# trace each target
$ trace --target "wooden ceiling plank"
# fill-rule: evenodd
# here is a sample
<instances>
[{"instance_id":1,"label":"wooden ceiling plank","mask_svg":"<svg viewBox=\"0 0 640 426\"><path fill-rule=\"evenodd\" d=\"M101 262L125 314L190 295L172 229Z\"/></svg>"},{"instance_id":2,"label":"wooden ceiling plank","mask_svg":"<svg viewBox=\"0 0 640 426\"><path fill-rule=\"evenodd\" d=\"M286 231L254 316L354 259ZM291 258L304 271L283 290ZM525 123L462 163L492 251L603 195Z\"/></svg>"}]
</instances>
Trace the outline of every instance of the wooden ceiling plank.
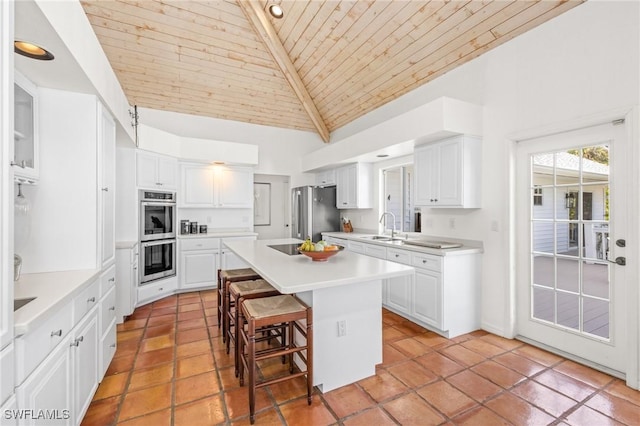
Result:
<instances>
[{"instance_id":1,"label":"wooden ceiling plank","mask_svg":"<svg viewBox=\"0 0 640 426\"><path fill-rule=\"evenodd\" d=\"M405 86L410 85L415 88L431 80L430 73L433 73L432 64L436 58L446 57L452 52L466 57L467 53L463 54L459 50L468 48L469 43L489 30L497 23L507 19L515 13L529 6L523 2L514 2L504 7L505 3L499 4L491 4L485 8L495 13L486 14L478 13L475 19L470 19L455 29L447 32L447 37L439 39L447 44L434 45L425 50L429 55L419 61L412 67L404 70L392 69L395 77L386 81L380 78L366 87L381 96L386 96L391 90L406 93ZM370 105L380 105L379 99L370 98L369 100L359 99L354 99L351 108L345 111L344 116L358 115L364 109L371 110ZM404 79L410 80L411 83L400 84ZM477 24L470 28L473 23ZM466 30L463 34L459 33Z\"/></svg>"},{"instance_id":2,"label":"wooden ceiling plank","mask_svg":"<svg viewBox=\"0 0 640 426\"><path fill-rule=\"evenodd\" d=\"M303 77L305 82L312 85L317 81L321 81L328 77L334 69L340 66L352 53L353 44L362 38L362 33L370 34L378 29L371 24L376 18L382 14L385 9L392 4L389 2L374 2L372 6L363 13L353 24L345 34L336 41L317 63L315 69L308 73Z\"/></svg>"},{"instance_id":3,"label":"wooden ceiling plank","mask_svg":"<svg viewBox=\"0 0 640 426\"><path fill-rule=\"evenodd\" d=\"M285 77L300 100L323 141L329 142L330 135L322 117L288 56L283 46L260 6L259 2L255 0L246 0L239 3L258 33L262 38L266 46L271 53L281 69Z\"/></svg>"},{"instance_id":4,"label":"wooden ceiling plank","mask_svg":"<svg viewBox=\"0 0 640 426\"><path fill-rule=\"evenodd\" d=\"M450 3L441 8L422 25L414 30L422 35L417 42L409 43L399 43L390 46L384 51L383 55L371 60L362 68L358 77L351 80L358 89L367 91L371 83L382 77L386 79L389 75L394 76L417 62L416 56L424 54L424 48L430 48L434 42L438 42L438 38L464 20L469 12L481 8L484 3L479 2L457 3ZM319 103L322 107L330 108L329 103L325 100L332 92L325 86L322 91L318 93L314 92ZM339 101L335 100L334 104ZM344 94L344 98L348 97Z\"/></svg>"},{"instance_id":5,"label":"wooden ceiling plank","mask_svg":"<svg viewBox=\"0 0 640 426\"><path fill-rule=\"evenodd\" d=\"M298 21L303 14L309 1L292 0L294 1L283 0L280 4L284 12L285 12L283 18L277 19L270 19L271 22L280 24L277 33L284 35L280 39L284 47L288 42L288 35L292 32Z\"/></svg>"},{"instance_id":6,"label":"wooden ceiling plank","mask_svg":"<svg viewBox=\"0 0 640 426\"><path fill-rule=\"evenodd\" d=\"M316 0L318 1L306 2L306 6L303 12L300 16L296 24L286 36L288 36L284 40L281 38L279 33L277 33L282 42L282 43L293 63L293 58L290 53L300 41L304 33L311 23L312 22L320 17L319 13L326 2L323 0Z\"/></svg>"},{"instance_id":7,"label":"wooden ceiling plank","mask_svg":"<svg viewBox=\"0 0 640 426\"><path fill-rule=\"evenodd\" d=\"M264 54L263 48L259 39L252 34L250 28L246 28L240 33L235 29L240 28L232 25L217 28L206 22L205 18L196 15L177 17L166 14L156 13L141 7L145 5L150 6L156 4L156 1L142 1L135 5L127 2L101 1L96 4L89 5L92 14L97 13L120 20L125 20L128 15L129 21L134 20L144 27L148 28L168 30L174 28L185 30L195 34L194 38L199 37L207 37L216 41L220 44L232 49L234 45L239 45L256 50L256 54Z\"/></svg>"},{"instance_id":8,"label":"wooden ceiling plank","mask_svg":"<svg viewBox=\"0 0 640 426\"><path fill-rule=\"evenodd\" d=\"M357 1L348 14L340 22L335 28L334 32L322 42L316 51L309 58L305 63L298 67L300 76L303 80L308 82L313 81L316 75L320 71L322 67L327 66L327 62L325 58L332 49L336 48L336 43L340 41L348 30L353 26L358 18L367 11L374 2L373 0L366 1Z\"/></svg>"},{"instance_id":9,"label":"wooden ceiling plank","mask_svg":"<svg viewBox=\"0 0 640 426\"><path fill-rule=\"evenodd\" d=\"M332 22L328 20L334 15L336 8L339 8L340 3L335 1L326 1L313 17L309 19L304 29L290 49L287 49L289 56L294 64L295 66L301 54L310 43L316 43L323 38L319 33L329 21L329 26Z\"/></svg>"},{"instance_id":10,"label":"wooden ceiling plank","mask_svg":"<svg viewBox=\"0 0 640 426\"><path fill-rule=\"evenodd\" d=\"M395 15L385 24L358 47L356 42L352 43L356 47L341 65L335 68L327 78L317 85L309 85L312 94L320 105L323 101L323 92L326 93L328 88L336 89L334 93L340 93L343 86L353 84L358 78L361 71L394 45L401 42L411 26L407 24L407 20L417 12L419 4L415 2L403 2L404 7L397 10Z\"/></svg>"},{"instance_id":11,"label":"wooden ceiling plank","mask_svg":"<svg viewBox=\"0 0 640 426\"><path fill-rule=\"evenodd\" d=\"M493 30L494 35L498 38L510 33L529 22L541 16L545 16L545 14L561 6L563 6L571 8L583 2L582 1L578 2L574 1L558 0L554 2L550 1L541 1L533 5L522 13L515 16L511 19L496 26Z\"/></svg>"},{"instance_id":12,"label":"wooden ceiling plank","mask_svg":"<svg viewBox=\"0 0 640 426\"><path fill-rule=\"evenodd\" d=\"M296 69L301 70L304 65L310 58L313 53L317 51L322 43L334 34L336 28L339 24L351 10L354 3L353 1L343 1L339 2L332 2L328 4L336 4L332 11L331 15L327 18L321 27L317 31L314 37L307 41L303 49L299 52L291 52L296 57L292 57L293 62Z\"/></svg>"}]
</instances>

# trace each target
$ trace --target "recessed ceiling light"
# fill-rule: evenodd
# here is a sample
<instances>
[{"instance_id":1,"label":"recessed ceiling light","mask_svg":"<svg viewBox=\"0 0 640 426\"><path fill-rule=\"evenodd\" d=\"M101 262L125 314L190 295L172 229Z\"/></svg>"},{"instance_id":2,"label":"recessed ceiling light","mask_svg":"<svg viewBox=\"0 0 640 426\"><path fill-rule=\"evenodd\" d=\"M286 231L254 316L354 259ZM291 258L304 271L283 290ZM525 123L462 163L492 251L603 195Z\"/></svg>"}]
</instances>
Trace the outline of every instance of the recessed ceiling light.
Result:
<instances>
[{"instance_id":1,"label":"recessed ceiling light","mask_svg":"<svg viewBox=\"0 0 640 426\"><path fill-rule=\"evenodd\" d=\"M33 59L44 60L54 60L54 55L50 52L43 48L35 44L26 41L14 40L14 52Z\"/></svg>"},{"instance_id":2,"label":"recessed ceiling light","mask_svg":"<svg viewBox=\"0 0 640 426\"><path fill-rule=\"evenodd\" d=\"M270 4L268 8L269 13L275 18L279 19L283 17L284 13L284 12L281 6L277 4Z\"/></svg>"}]
</instances>

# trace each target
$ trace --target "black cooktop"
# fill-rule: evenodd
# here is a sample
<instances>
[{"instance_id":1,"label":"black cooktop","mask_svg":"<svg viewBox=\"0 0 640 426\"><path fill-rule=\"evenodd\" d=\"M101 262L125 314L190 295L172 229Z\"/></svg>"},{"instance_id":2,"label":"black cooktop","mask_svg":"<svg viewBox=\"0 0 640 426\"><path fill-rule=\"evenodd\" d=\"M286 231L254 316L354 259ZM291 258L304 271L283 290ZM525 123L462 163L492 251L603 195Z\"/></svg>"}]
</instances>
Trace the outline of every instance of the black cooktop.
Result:
<instances>
[{"instance_id":1,"label":"black cooktop","mask_svg":"<svg viewBox=\"0 0 640 426\"><path fill-rule=\"evenodd\" d=\"M272 248L288 255L298 255L301 253L297 251L297 249L300 245L300 243L295 243L291 244L285 244L269 245L267 246Z\"/></svg>"}]
</instances>

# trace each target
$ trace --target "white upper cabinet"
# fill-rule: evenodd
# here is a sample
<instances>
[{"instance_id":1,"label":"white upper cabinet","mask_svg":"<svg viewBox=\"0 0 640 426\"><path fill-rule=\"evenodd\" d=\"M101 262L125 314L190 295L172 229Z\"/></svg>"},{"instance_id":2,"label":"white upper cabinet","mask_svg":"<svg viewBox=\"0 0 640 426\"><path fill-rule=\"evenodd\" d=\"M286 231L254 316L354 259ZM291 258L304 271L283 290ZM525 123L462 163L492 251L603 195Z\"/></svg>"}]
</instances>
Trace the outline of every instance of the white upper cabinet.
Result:
<instances>
[{"instance_id":1,"label":"white upper cabinet","mask_svg":"<svg viewBox=\"0 0 640 426\"><path fill-rule=\"evenodd\" d=\"M168 189L177 189L177 184L178 163L177 159L172 157L143 151L137 151L136 156L136 178L137 186L141 188Z\"/></svg>"},{"instance_id":2,"label":"white upper cabinet","mask_svg":"<svg viewBox=\"0 0 640 426\"><path fill-rule=\"evenodd\" d=\"M336 184L336 169L329 169L316 173L316 180L315 178L316 185L323 186L328 186Z\"/></svg>"},{"instance_id":3,"label":"white upper cabinet","mask_svg":"<svg viewBox=\"0 0 640 426\"><path fill-rule=\"evenodd\" d=\"M197 163L181 163L181 188L179 202L180 207L229 208L253 208L253 169L246 167L238 167L198 164Z\"/></svg>"},{"instance_id":4,"label":"white upper cabinet","mask_svg":"<svg viewBox=\"0 0 640 426\"><path fill-rule=\"evenodd\" d=\"M37 183L39 176L39 145L38 122L38 106L37 87L18 72L16 71L14 77L14 145L12 165L14 169L14 177L16 181L24 183Z\"/></svg>"},{"instance_id":5,"label":"white upper cabinet","mask_svg":"<svg viewBox=\"0 0 640 426\"><path fill-rule=\"evenodd\" d=\"M369 163L356 163L336 169L336 207L340 209L372 208L372 165Z\"/></svg>"},{"instance_id":6,"label":"white upper cabinet","mask_svg":"<svg viewBox=\"0 0 640 426\"><path fill-rule=\"evenodd\" d=\"M218 207L241 208L253 208L253 170L250 168L231 167L220 169L218 183Z\"/></svg>"},{"instance_id":7,"label":"white upper cabinet","mask_svg":"<svg viewBox=\"0 0 640 426\"><path fill-rule=\"evenodd\" d=\"M461 135L434 143L419 146L415 148L414 154L416 205L420 206L454 208L481 208L481 139L474 137Z\"/></svg>"}]
</instances>

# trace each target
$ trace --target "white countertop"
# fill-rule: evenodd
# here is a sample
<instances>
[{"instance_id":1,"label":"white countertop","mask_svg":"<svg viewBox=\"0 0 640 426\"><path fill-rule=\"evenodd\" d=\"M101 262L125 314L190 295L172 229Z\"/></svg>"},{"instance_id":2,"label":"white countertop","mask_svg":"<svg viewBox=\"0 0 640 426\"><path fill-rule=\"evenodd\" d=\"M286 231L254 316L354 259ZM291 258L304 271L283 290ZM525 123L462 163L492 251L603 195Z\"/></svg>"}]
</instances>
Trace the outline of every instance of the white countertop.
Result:
<instances>
[{"instance_id":1,"label":"white countertop","mask_svg":"<svg viewBox=\"0 0 640 426\"><path fill-rule=\"evenodd\" d=\"M342 232L322 232L323 235L349 240L357 241L369 244L373 244L390 248L406 250L440 256L450 256L471 254L483 252L483 244L479 241L455 239L455 238L431 236L425 235L413 235L408 239L417 240L422 239L454 242L461 243L462 247L446 249L439 249L419 246L406 244L393 244L388 242L375 240L367 238L377 234L369 233L362 233L352 232L348 233Z\"/></svg>"},{"instance_id":2,"label":"white countertop","mask_svg":"<svg viewBox=\"0 0 640 426\"><path fill-rule=\"evenodd\" d=\"M301 243L300 239L255 240L251 241L243 240L226 242L227 247L244 260L259 274L279 291L288 294L351 284L369 280L375 280L414 274L414 268L412 267L343 250L330 258L325 262L316 262L303 255L288 255L267 246L277 244Z\"/></svg>"},{"instance_id":3,"label":"white countertop","mask_svg":"<svg viewBox=\"0 0 640 426\"><path fill-rule=\"evenodd\" d=\"M14 299L35 297L37 298L14 312L14 333L16 337L25 333L43 323L54 313L65 305L89 283L99 277L101 270L97 269L81 270L25 274L21 275L20 279L14 286Z\"/></svg>"}]
</instances>

